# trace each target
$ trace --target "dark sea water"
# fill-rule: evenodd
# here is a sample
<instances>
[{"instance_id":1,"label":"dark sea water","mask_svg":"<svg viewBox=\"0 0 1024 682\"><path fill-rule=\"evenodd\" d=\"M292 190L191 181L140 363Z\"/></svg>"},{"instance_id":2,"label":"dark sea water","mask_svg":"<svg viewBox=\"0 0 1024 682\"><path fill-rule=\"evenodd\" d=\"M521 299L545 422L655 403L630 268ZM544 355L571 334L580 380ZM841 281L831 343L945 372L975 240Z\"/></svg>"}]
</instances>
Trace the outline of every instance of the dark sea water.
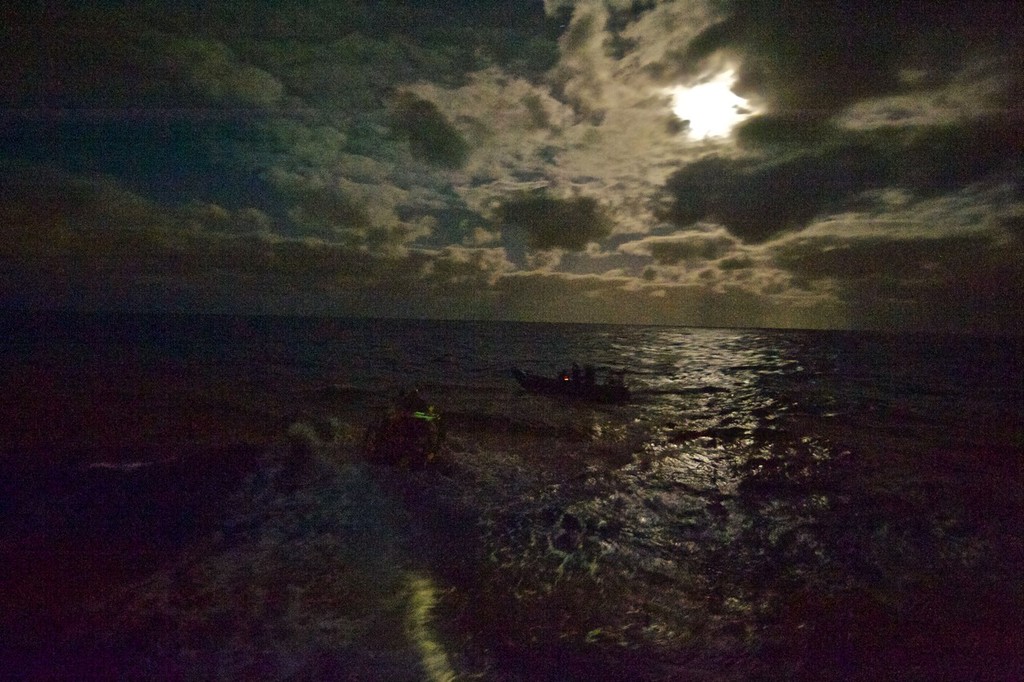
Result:
<instances>
[{"instance_id":1,"label":"dark sea water","mask_svg":"<svg viewBox=\"0 0 1024 682\"><path fill-rule=\"evenodd\" d=\"M203 502L205 524L190 526L186 539L113 586L88 595L74 625L50 628L65 652L40 664L41 649L28 643L7 653L22 669L44 677L101 659L95 670L140 677L262 679L1023 679L1024 529L1024 344L1018 339L833 332L471 322L4 313L2 358L9 387L7 457L20 462L72 453L76 470L130 473L175 462L210 422L261 421L281 438L247 443L237 481ZM414 386L438 408L445 424L446 449L437 466L411 471L366 463L360 456L361 431L404 389ZM60 523L67 543L80 533L94 543L98 511L54 482L33 498L13 483L3 510L8 555ZM634 398L626 405L600 405L524 394L510 375L513 366L552 376L575 361L623 371ZM140 392L132 408L103 409L117 392L104 378L125 373L166 389ZM191 431L160 432L161 413L191 386L201 395L185 399ZM37 400L39 383L81 398L54 413L15 402ZM68 515L92 513L89 529L43 509L45 494L60 500ZM104 451L99 431L115 433L134 450ZM300 475L291 475L288 456L313 453ZM223 437L205 459L240 450ZM87 409L99 416L83 423L62 412ZM141 532L165 528L150 517Z\"/></svg>"}]
</instances>

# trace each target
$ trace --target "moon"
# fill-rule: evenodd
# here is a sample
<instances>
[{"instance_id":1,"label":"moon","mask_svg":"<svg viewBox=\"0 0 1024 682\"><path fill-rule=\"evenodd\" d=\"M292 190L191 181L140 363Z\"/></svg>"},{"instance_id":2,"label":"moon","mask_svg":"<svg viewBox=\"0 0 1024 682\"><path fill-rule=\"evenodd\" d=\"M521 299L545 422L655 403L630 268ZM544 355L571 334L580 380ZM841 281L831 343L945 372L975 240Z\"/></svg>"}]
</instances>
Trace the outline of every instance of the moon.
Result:
<instances>
[{"instance_id":1,"label":"moon","mask_svg":"<svg viewBox=\"0 0 1024 682\"><path fill-rule=\"evenodd\" d=\"M687 132L690 138L699 140L709 138L727 137L735 126L754 113L749 102L732 91L735 80L735 73L731 69L720 73L710 79L691 87L677 86L668 90L672 100L672 111L680 120L688 123Z\"/></svg>"}]
</instances>

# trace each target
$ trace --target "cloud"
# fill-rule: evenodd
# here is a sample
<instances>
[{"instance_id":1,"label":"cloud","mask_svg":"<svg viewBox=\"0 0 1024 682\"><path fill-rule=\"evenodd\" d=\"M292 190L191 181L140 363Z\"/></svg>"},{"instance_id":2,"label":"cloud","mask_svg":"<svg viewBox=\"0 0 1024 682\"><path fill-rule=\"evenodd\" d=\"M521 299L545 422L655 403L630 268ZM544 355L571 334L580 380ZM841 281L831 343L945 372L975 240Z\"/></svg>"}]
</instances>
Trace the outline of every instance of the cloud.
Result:
<instances>
[{"instance_id":1,"label":"cloud","mask_svg":"<svg viewBox=\"0 0 1024 682\"><path fill-rule=\"evenodd\" d=\"M501 276L512 271L514 267L507 259L504 249L498 248L473 248L457 246L449 246L435 252L420 252L431 256L421 271L426 279L442 289L454 286L488 287L496 283Z\"/></svg>"},{"instance_id":2,"label":"cloud","mask_svg":"<svg viewBox=\"0 0 1024 682\"><path fill-rule=\"evenodd\" d=\"M498 210L498 219L504 232L520 232L526 235L528 246L533 249L543 250L559 248L575 251L582 251L588 243L601 240L611 234L611 223L596 200L589 197L578 197L567 199L555 199L542 191L521 193L503 201Z\"/></svg>"},{"instance_id":3,"label":"cloud","mask_svg":"<svg viewBox=\"0 0 1024 682\"><path fill-rule=\"evenodd\" d=\"M0 208L7 217L10 227L58 222L73 228L127 229L149 227L168 227L174 223L174 218L154 202L126 189L112 177L101 175L77 176L60 169L50 167L0 163Z\"/></svg>"},{"instance_id":4,"label":"cloud","mask_svg":"<svg viewBox=\"0 0 1024 682\"><path fill-rule=\"evenodd\" d=\"M992 320L1010 317L999 295L1019 294L1024 139L1017 123L1022 93L1020 7L1015 3L836 3L693 0L559 0L518 4L483 2L446 6L427 3L275 3L259 0L229 6L101 3L87 7L61 1L4 10L12 30L1 33L0 93L8 104L0 156L21 162L0 169L0 214L6 220L2 287L52 301L139 304L365 314L506 317L713 324L886 324L904 314L916 326L934 325L947 305L984 310ZM726 66L740 75L738 89L759 111L726 138L694 141L682 134L666 89L695 82ZM979 322L958 308L964 323Z\"/></svg>"},{"instance_id":5,"label":"cloud","mask_svg":"<svg viewBox=\"0 0 1024 682\"><path fill-rule=\"evenodd\" d=\"M407 147L399 140L379 132L380 143L365 151L368 155L351 152L365 145L360 132L340 120L327 124L306 116L293 118L275 117L261 124L262 134L249 145L242 157L270 187L268 210L278 218L277 223L283 236L310 236L378 252L396 252L415 242L424 247L466 240L477 229L488 229L491 223L456 194L446 175L450 170L412 161Z\"/></svg>"},{"instance_id":6,"label":"cloud","mask_svg":"<svg viewBox=\"0 0 1024 682\"><path fill-rule=\"evenodd\" d=\"M755 266L755 262L748 256L745 255L735 256L736 257L724 258L716 264L718 268L725 271L736 270L747 270L752 268Z\"/></svg>"},{"instance_id":7,"label":"cloud","mask_svg":"<svg viewBox=\"0 0 1024 682\"><path fill-rule=\"evenodd\" d=\"M562 55L558 65L550 77L554 96L572 106L578 117L592 124L601 124L605 109L606 57L603 46L606 9L602 3L580 3L576 8L566 31L560 41Z\"/></svg>"},{"instance_id":8,"label":"cloud","mask_svg":"<svg viewBox=\"0 0 1024 682\"><path fill-rule=\"evenodd\" d=\"M295 203L289 212L289 217L308 234L328 238L345 234L354 235L366 233L372 226L366 206L333 187L315 187L307 185L298 189L294 196Z\"/></svg>"},{"instance_id":9,"label":"cloud","mask_svg":"<svg viewBox=\"0 0 1024 682\"><path fill-rule=\"evenodd\" d=\"M448 249L438 252L413 252L391 257L316 239L282 239L266 232L240 232L238 223L258 215L244 209L234 213L213 205L191 205L179 212L189 219L178 224L176 211L142 225L85 222L37 206L31 213L9 200L0 207L0 222L4 227L0 248L0 305L53 307L228 311L373 315L385 311L398 315L445 315L446 303L469 316L474 312L485 315L488 289L505 270L502 249Z\"/></svg>"},{"instance_id":10,"label":"cloud","mask_svg":"<svg viewBox=\"0 0 1024 682\"><path fill-rule=\"evenodd\" d=\"M187 229L240 234L269 234L273 231L274 223L271 217L259 209L248 207L233 211L217 204L199 201L192 201L183 206L179 211L183 225Z\"/></svg>"},{"instance_id":11,"label":"cloud","mask_svg":"<svg viewBox=\"0 0 1024 682\"><path fill-rule=\"evenodd\" d=\"M774 263L799 278L836 282L853 326L873 328L899 328L905 326L944 331L965 330L981 332L1024 330L1017 307L1024 293L1024 248L994 234L952 235L929 239L869 237L849 239L839 237L795 238L774 249Z\"/></svg>"},{"instance_id":12,"label":"cloud","mask_svg":"<svg viewBox=\"0 0 1024 682\"><path fill-rule=\"evenodd\" d=\"M374 224L365 224L348 239L336 233L329 238L282 238L272 217L252 206L233 210L211 202L193 201L178 207L159 206L105 177L76 177L60 170L4 165L0 189L0 305L56 307L233 310L237 311L358 315L378 314L492 316L493 287L511 268L503 249L450 246L439 249L392 248L413 238L402 225L393 225L390 232ZM311 190L297 199L298 205L328 225L345 218L350 207Z\"/></svg>"},{"instance_id":13,"label":"cloud","mask_svg":"<svg viewBox=\"0 0 1024 682\"><path fill-rule=\"evenodd\" d=\"M165 47L171 73L177 75L189 86L213 101L238 106L271 107L280 100L284 91L283 85L272 75L261 69L249 64L242 63L228 46L218 41L191 37L182 37L169 40Z\"/></svg>"},{"instance_id":14,"label":"cloud","mask_svg":"<svg viewBox=\"0 0 1024 682\"><path fill-rule=\"evenodd\" d=\"M527 272L516 272L499 280L496 286L496 308L499 316L511 319L526 319L559 322L593 322L616 319L628 322L636 313L636 300L622 288L626 279L608 279L597 276L576 276L559 273Z\"/></svg>"},{"instance_id":15,"label":"cloud","mask_svg":"<svg viewBox=\"0 0 1024 682\"><path fill-rule=\"evenodd\" d=\"M904 278L934 277L940 271L947 271L950 266L955 267L972 253L977 258L980 250L987 250L991 245L978 246L977 237L954 236L938 239L856 238L827 237L791 240L777 248L775 262L795 274L813 279L830 278L849 280L868 277L889 276Z\"/></svg>"},{"instance_id":16,"label":"cloud","mask_svg":"<svg viewBox=\"0 0 1024 682\"><path fill-rule=\"evenodd\" d=\"M721 224L733 235L747 243L762 243L788 231L799 230L821 213L838 208L860 192L880 186L885 174L877 168L878 160L869 149L857 145L828 151L767 160L726 158L719 156L709 156L685 166L671 176L665 184L659 218L684 227L702 221Z\"/></svg>"},{"instance_id":17,"label":"cloud","mask_svg":"<svg viewBox=\"0 0 1024 682\"><path fill-rule=\"evenodd\" d=\"M963 124L923 127L914 132L905 147L893 156L893 182L926 195L949 192L988 178L1010 178L1024 196L1024 132L1012 119L988 117Z\"/></svg>"},{"instance_id":18,"label":"cloud","mask_svg":"<svg viewBox=\"0 0 1024 682\"><path fill-rule=\"evenodd\" d=\"M247 161L271 167L285 168L293 171L301 169L320 169L342 163L348 148L349 136L337 126L325 123L314 123L292 118L276 117L261 123L259 129L261 134L257 142L260 146L252 145Z\"/></svg>"},{"instance_id":19,"label":"cloud","mask_svg":"<svg viewBox=\"0 0 1024 682\"><path fill-rule=\"evenodd\" d=\"M674 265L684 262L694 262L718 260L733 250L736 245L735 239L720 235L653 236L619 246L619 252L635 255L650 255L656 263L663 265Z\"/></svg>"},{"instance_id":20,"label":"cloud","mask_svg":"<svg viewBox=\"0 0 1024 682\"><path fill-rule=\"evenodd\" d=\"M576 276L559 273L515 272L499 280L495 288L497 314L501 317L559 322L608 322L648 324L653 318L671 324L726 327L735 326L769 326L775 324L808 328L826 328L844 325L843 312L828 297L808 296L801 300L782 304L776 299L746 288L728 285L718 288L692 284L640 283L629 277Z\"/></svg>"},{"instance_id":21,"label":"cloud","mask_svg":"<svg viewBox=\"0 0 1024 682\"><path fill-rule=\"evenodd\" d=\"M849 0L834 3L804 2L779 3L768 0L736 0L726 3L721 19L701 32L689 45L679 66L690 73L706 67L707 60L729 58L739 62L740 94L757 94L771 110L813 118L827 117L854 102L947 81L965 62L1000 55L1005 67L1020 58L1022 13L1018 2L959 3L947 2L880 3Z\"/></svg>"},{"instance_id":22,"label":"cloud","mask_svg":"<svg viewBox=\"0 0 1024 682\"><path fill-rule=\"evenodd\" d=\"M433 102L473 149L464 167L450 176L457 194L471 210L483 213L491 211L496 197L511 191L560 184L558 167L570 141L567 137L573 120L572 110L557 101L541 87L519 78L511 78L499 69L489 68L475 74L465 86L452 90L429 83L419 83L411 89L418 97Z\"/></svg>"},{"instance_id":23,"label":"cloud","mask_svg":"<svg viewBox=\"0 0 1024 682\"><path fill-rule=\"evenodd\" d=\"M393 103L391 125L397 133L407 140L414 157L442 167L456 169L462 167L465 163L470 151L468 145L457 129L453 127L435 105L410 93L401 93Z\"/></svg>"},{"instance_id":24,"label":"cloud","mask_svg":"<svg viewBox=\"0 0 1024 682\"><path fill-rule=\"evenodd\" d=\"M820 146L775 155L735 157L712 155L683 166L668 179L662 191L658 217L684 227L703 220L720 224L746 243L763 243L785 233L802 230L815 219L873 201L874 193L887 188L901 188L918 200L958 190L980 182L1011 182L1020 194L1024 164L1024 136L1012 122L999 119L984 119L963 124L889 129L859 132L833 130ZM777 127L767 127L758 134L772 140L792 132L780 133Z\"/></svg>"}]
</instances>

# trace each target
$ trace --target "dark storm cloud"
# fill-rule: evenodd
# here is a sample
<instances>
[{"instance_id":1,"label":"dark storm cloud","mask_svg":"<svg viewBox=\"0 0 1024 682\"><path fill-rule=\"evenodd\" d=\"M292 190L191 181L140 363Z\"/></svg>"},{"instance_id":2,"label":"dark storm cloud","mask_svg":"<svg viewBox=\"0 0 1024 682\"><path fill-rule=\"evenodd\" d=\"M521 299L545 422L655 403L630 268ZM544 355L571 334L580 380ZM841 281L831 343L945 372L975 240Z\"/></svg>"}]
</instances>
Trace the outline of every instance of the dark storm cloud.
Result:
<instances>
[{"instance_id":1,"label":"dark storm cloud","mask_svg":"<svg viewBox=\"0 0 1024 682\"><path fill-rule=\"evenodd\" d=\"M854 326L878 328L914 327L947 331L967 329L978 331L1024 332L1018 304L1024 294L1024 249L1020 243L1008 242L997 235L973 234L927 239L895 238L873 238L845 239L837 237L798 239L775 248L775 263L801 280L833 280L840 288Z\"/></svg>"},{"instance_id":2,"label":"dark storm cloud","mask_svg":"<svg viewBox=\"0 0 1024 682\"><path fill-rule=\"evenodd\" d=\"M800 116L773 114L766 114L753 117L737 126L735 133L741 147L757 150L771 150L778 151L792 148L815 147L825 144L836 137L838 132L832 124L821 120Z\"/></svg>"},{"instance_id":3,"label":"dark storm cloud","mask_svg":"<svg viewBox=\"0 0 1024 682\"><path fill-rule=\"evenodd\" d=\"M732 234L747 243L763 243L784 232L802 228L816 216L828 210L838 208L864 190L882 186L887 173L878 166L881 160L866 147L849 146L838 149L767 160L735 159L716 156L706 157L684 167L672 175L665 184L659 217L681 226L706 221L720 223Z\"/></svg>"},{"instance_id":4,"label":"dark storm cloud","mask_svg":"<svg viewBox=\"0 0 1024 682\"><path fill-rule=\"evenodd\" d=\"M944 83L969 59L981 58L1003 63L1002 70L1011 75L1020 66L1023 13L1019 2L953 2L943 1L881 2L857 0L824 3L813 1L737 0L722 3L722 19L707 28L688 45L679 65L685 70L698 71L706 60L721 56L740 60L738 92L759 95L771 110L812 118L826 117L859 99L902 92L910 88ZM914 74L913 85L908 83L908 75Z\"/></svg>"},{"instance_id":5,"label":"dark storm cloud","mask_svg":"<svg viewBox=\"0 0 1024 682\"><path fill-rule=\"evenodd\" d=\"M467 143L460 134L440 112L434 104L410 94L404 93L396 98L391 121L396 132L408 141L411 151L416 158L447 168L460 168L465 162L470 151Z\"/></svg>"},{"instance_id":6,"label":"dark storm cloud","mask_svg":"<svg viewBox=\"0 0 1024 682\"><path fill-rule=\"evenodd\" d=\"M238 203L267 187L256 187L246 170L228 162L235 152L234 145L252 132L251 126L283 97L283 88L274 76L242 59L234 48L202 32L213 27L198 25L189 36L188 28L172 10L158 11L158 6L129 3L74 4L58 3L14 3L5 12L5 30L0 33L0 92L6 107L0 111L0 158L50 165L83 174L102 173L116 177L131 188L163 203L181 203L196 199Z\"/></svg>"},{"instance_id":7,"label":"dark storm cloud","mask_svg":"<svg viewBox=\"0 0 1024 682\"><path fill-rule=\"evenodd\" d=\"M54 171L21 168L21 174L14 176L0 193L0 305L37 305L47 307L106 307L140 303L136 296L156 278L168 282L188 277L193 250L188 243L205 239L200 231L175 229L175 220L156 205L101 178L87 181Z\"/></svg>"},{"instance_id":8,"label":"dark storm cloud","mask_svg":"<svg viewBox=\"0 0 1024 682\"><path fill-rule=\"evenodd\" d=\"M5 12L5 33L0 39L0 50L4 55L0 88L6 102L19 110L42 113L82 110L115 112L119 110L198 110L266 107L277 102L285 92L278 78L241 57L226 37L218 36L218 16L202 16L201 11L159 7L155 4L117 3L51 3L13 3Z\"/></svg>"},{"instance_id":9,"label":"dark storm cloud","mask_svg":"<svg viewBox=\"0 0 1024 682\"><path fill-rule=\"evenodd\" d=\"M913 134L904 148L895 150L892 161L896 183L925 195L949 192L979 181L1004 179L1014 184L1018 195L1024 196L1024 132L1018 118L984 118L957 125L922 127Z\"/></svg>"},{"instance_id":10,"label":"dark storm cloud","mask_svg":"<svg viewBox=\"0 0 1024 682\"><path fill-rule=\"evenodd\" d=\"M245 168L226 162L219 151L239 138L250 127L245 121L174 111L75 111L45 112L41 115L0 114L0 157L35 165L45 165L84 175L105 174L159 202L173 204L197 198L239 204L260 196L267 188Z\"/></svg>"},{"instance_id":11,"label":"dark storm cloud","mask_svg":"<svg viewBox=\"0 0 1024 682\"><path fill-rule=\"evenodd\" d=\"M776 252L775 263L795 274L811 279L834 278L845 280L892 275L907 278L935 276L935 273L948 273L951 268L960 268L966 262L976 262L992 251L993 246L988 240L980 241L976 236L955 236L941 239L895 239L877 238L845 239L837 237L798 240L779 247Z\"/></svg>"},{"instance_id":12,"label":"dark storm cloud","mask_svg":"<svg viewBox=\"0 0 1024 682\"><path fill-rule=\"evenodd\" d=\"M274 302L293 296L317 295L321 306L330 304L333 294L342 308L343 294L370 297L383 280L378 261L365 255L317 242L283 241L212 233L144 228L118 231L96 228L67 229L51 224L20 235L19 243L12 250L17 258L7 258L8 244L0 248L0 279L5 280L2 304L54 306L173 308L180 304L198 305L204 309L265 311L273 308ZM184 297L168 296L175 291Z\"/></svg>"},{"instance_id":13,"label":"dark storm cloud","mask_svg":"<svg viewBox=\"0 0 1024 682\"><path fill-rule=\"evenodd\" d=\"M706 156L675 171L663 188L659 213L661 218L684 227L700 221L716 222L747 243L764 243L786 232L801 230L816 218L847 209L865 207L864 193L884 188L902 188L918 199L952 192L979 182L1011 182L1019 195L1024 189L1024 135L1014 121L991 118L960 124L850 132L815 124L821 147L791 150L784 154L744 157ZM785 124L755 126L769 151L780 138L789 139Z\"/></svg>"},{"instance_id":14,"label":"dark storm cloud","mask_svg":"<svg viewBox=\"0 0 1024 682\"><path fill-rule=\"evenodd\" d=\"M504 201L498 209L498 219L504 231L525 232L529 248L541 250L560 248L572 251L582 251L588 243L601 240L611 233L612 224L596 200L589 197L577 197L569 199L556 199L541 191L520 194Z\"/></svg>"}]
</instances>

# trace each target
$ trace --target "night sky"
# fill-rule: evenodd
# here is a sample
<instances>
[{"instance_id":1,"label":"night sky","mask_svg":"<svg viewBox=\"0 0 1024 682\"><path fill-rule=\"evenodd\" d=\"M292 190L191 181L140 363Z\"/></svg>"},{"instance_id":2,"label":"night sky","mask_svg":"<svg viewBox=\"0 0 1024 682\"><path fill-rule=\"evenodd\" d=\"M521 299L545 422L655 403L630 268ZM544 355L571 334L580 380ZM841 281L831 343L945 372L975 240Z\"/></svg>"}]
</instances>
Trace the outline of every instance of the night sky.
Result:
<instances>
[{"instance_id":1,"label":"night sky","mask_svg":"<svg viewBox=\"0 0 1024 682\"><path fill-rule=\"evenodd\" d=\"M930 330L1020 334L1024 276L1024 4L1018 2L824 2L773 0L342 1L107 2L21 2L0 11L0 307L460 318L737 326Z\"/></svg>"}]
</instances>

